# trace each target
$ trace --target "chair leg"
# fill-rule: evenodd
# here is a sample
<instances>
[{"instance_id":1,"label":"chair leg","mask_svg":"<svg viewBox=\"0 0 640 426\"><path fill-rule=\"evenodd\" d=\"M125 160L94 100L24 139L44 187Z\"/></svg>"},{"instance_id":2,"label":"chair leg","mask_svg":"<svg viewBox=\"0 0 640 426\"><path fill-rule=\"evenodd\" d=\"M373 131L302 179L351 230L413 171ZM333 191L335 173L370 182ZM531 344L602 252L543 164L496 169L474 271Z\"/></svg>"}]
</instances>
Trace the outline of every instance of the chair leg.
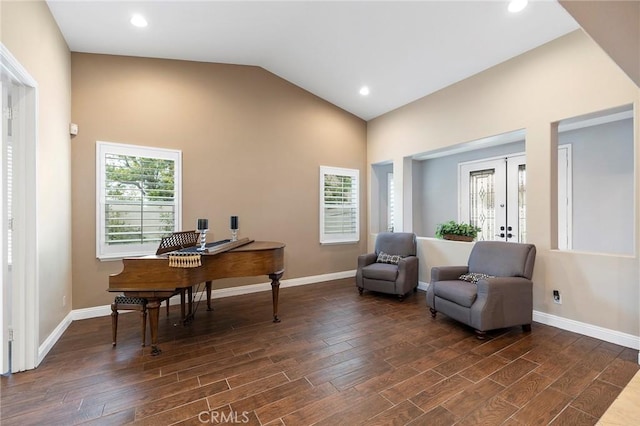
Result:
<instances>
[{"instance_id":1,"label":"chair leg","mask_svg":"<svg viewBox=\"0 0 640 426\"><path fill-rule=\"evenodd\" d=\"M405 296L403 295L405 294L402 294L398 295L398 299L401 303L403 301Z\"/></svg>"},{"instance_id":2,"label":"chair leg","mask_svg":"<svg viewBox=\"0 0 640 426\"><path fill-rule=\"evenodd\" d=\"M523 332L531 332L531 324L526 324L522 325L522 328Z\"/></svg>"},{"instance_id":3,"label":"chair leg","mask_svg":"<svg viewBox=\"0 0 640 426\"><path fill-rule=\"evenodd\" d=\"M431 308L430 309L429 307L432 318L436 318L437 311L435 309Z\"/></svg>"},{"instance_id":4,"label":"chair leg","mask_svg":"<svg viewBox=\"0 0 640 426\"><path fill-rule=\"evenodd\" d=\"M146 305L147 301L143 298L130 298L122 296L117 296L111 305L112 329L112 345L116 347L119 310L135 310L141 312L141 321L142 343L142 347L146 346L146 320L147 314Z\"/></svg>"},{"instance_id":5,"label":"chair leg","mask_svg":"<svg viewBox=\"0 0 640 426\"><path fill-rule=\"evenodd\" d=\"M486 335L487 333L485 331L475 330L475 333L478 340L484 340L486 339Z\"/></svg>"},{"instance_id":6,"label":"chair leg","mask_svg":"<svg viewBox=\"0 0 640 426\"><path fill-rule=\"evenodd\" d=\"M111 312L112 326L112 346L116 346L117 336L118 314L117 310L116 305L112 303L111 306L112 314Z\"/></svg>"},{"instance_id":7,"label":"chair leg","mask_svg":"<svg viewBox=\"0 0 640 426\"><path fill-rule=\"evenodd\" d=\"M362 297L363 293L363 289L362 287L358 287L358 289L359 295L361 295Z\"/></svg>"}]
</instances>

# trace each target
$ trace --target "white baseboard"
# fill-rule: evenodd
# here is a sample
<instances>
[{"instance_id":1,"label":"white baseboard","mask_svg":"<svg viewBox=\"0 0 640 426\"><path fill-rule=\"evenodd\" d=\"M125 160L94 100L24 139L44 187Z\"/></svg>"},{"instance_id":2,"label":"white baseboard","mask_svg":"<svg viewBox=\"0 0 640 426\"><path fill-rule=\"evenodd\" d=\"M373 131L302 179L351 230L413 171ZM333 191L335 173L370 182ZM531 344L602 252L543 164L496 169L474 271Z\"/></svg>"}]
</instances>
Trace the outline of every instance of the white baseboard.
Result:
<instances>
[{"instance_id":1,"label":"white baseboard","mask_svg":"<svg viewBox=\"0 0 640 426\"><path fill-rule=\"evenodd\" d=\"M72 322L73 320L72 312L70 312L58 325L54 330L47 338L38 348L38 358L36 364L37 367L42 361L55 344L60 338Z\"/></svg>"},{"instance_id":2,"label":"white baseboard","mask_svg":"<svg viewBox=\"0 0 640 426\"><path fill-rule=\"evenodd\" d=\"M565 330L577 333L622 346L634 349L640 349L640 336L636 336L609 329L546 313L533 310L533 321ZM426 291L430 283L423 282L419 282L418 288ZM640 353L638 356L638 362L640 365Z\"/></svg>"},{"instance_id":3,"label":"white baseboard","mask_svg":"<svg viewBox=\"0 0 640 426\"><path fill-rule=\"evenodd\" d=\"M355 277L356 270L346 271L326 274L313 276L289 279L280 281L280 288L285 288L334 280ZM216 299L271 290L271 282L255 284L228 288L216 289L212 290L212 299ZM112 314L110 305L104 305L95 307L73 310L70 314L72 321L104 316ZM176 305L180 304L180 296L175 296L170 299L170 305ZM194 296L196 300L204 299L204 295L197 293ZM122 313L129 312L134 311L123 311Z\"/></svg>"},{"instance_id":4,"label":"white baseboard","mask_svg":"<svg viewBox=\"0 0 640 426\"><path fill-rule=\"evenodd\" d=\"M95 307L72 310L59 324L38 349L38 359L36 365L37 367L73 321L98 317L107 316L111 314L111 309L110 305L104 305ZM356 270L352 270L313 276L289 279L280 281L280 288L284 288L305 285L334 280L355 277ZM217 289L212 292L212 298L214 299L271 290L271 282L229 288ZM171 305L179 304L180 300L179 296L174 296L170 301ZM203 297L205 295L196 294L196 299ZM131 312L135 311L123 311L122 313Z\"/></svg>"},{"instance_id":5,"label":"white baseboard","mask_svg":"<svg viewBox=\"0 0 640 426\"><path fill-rule=\"evenodd\" d=\"M634 349L640 349L640 337L625 333L581 322L533 310L533 320L537 322L584 335L595 338L622 346Z\"/></svg>"},{"instance_id":6,"label":"white baseboard","mask_svg":"<svg viewBox=\"0 0 640 426\"><path fill-rule=\"evenodd\" d=\"M640 337L625 333L533 310L533 321L592 337L622 346L634 349L640 349ZM111 315L110 305L95 307L73 310L62 321L39 348L38 355L38 365L73 321ZM354 277L356 272L355 270L305 277L282 280L280 287L284 288ZM270 282L227 288L217 289L212 292L212 298L214 299L271 290ZM418 289L426 291L430 283L419 281ZM171 305L180 304L179 295L170 300ZM638 360L640 364L640 354ZM200 297L199 293L196 298Z\"/></svg>"}]
</instances>

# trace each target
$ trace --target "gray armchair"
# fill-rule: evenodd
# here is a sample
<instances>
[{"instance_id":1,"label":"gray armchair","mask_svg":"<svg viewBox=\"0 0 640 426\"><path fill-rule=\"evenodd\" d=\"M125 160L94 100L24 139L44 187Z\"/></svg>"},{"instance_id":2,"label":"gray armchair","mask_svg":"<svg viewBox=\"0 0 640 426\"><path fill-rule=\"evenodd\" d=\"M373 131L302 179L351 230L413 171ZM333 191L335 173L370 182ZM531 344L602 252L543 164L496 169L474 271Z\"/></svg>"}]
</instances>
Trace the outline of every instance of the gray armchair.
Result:
<instances>
[{"instance_id":1,"label":"gray armchair","mask_svg":"<svg viewBox=\"0 0 640 426\"><path fill-rule=\"evenodd\" d=\"M534 245L493 241L480 241L475 244L470 254L467 266L455 266L433 267L431 271L431 280L425 297L433 318L440 312L475 329L478 338L483 339L488 330L522 325L523 331L530 331L532 320L532 275L535 261L536 249Z\"/></svg>"},{"instance_id":2,"label":"gray armchair","mask_svg":"<svg viewBox=\"0 0 640 426\"><path fill-rule=\"evenodd\" d=\"M417 290L418 282L418 259L416 255L416 236L412 233L402 233L384 232L377 235L375 246L375 252L358 256L358 261L356 277L356 282L360 295L366 290L397 295L399 300L403 300L406 294L413 290Z\"/></svg>"}]
</instances>

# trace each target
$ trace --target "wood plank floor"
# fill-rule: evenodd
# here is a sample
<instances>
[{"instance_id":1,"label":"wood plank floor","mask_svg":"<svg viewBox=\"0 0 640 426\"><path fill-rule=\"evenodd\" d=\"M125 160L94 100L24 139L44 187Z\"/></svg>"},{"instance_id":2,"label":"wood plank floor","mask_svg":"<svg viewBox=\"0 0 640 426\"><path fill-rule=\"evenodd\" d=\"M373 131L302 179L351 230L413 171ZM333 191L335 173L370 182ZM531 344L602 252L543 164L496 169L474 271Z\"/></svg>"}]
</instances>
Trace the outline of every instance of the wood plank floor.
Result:
<instances>
[{"instance_id":1,"label":"wood plank floor","mask_svg":"<svg viewBox=\"0 0 640 426\"><path fill-rule=\"evenodd\" d=\"M492 332L486 341L477 340L472 330L440 314L435 321L429 315L423 291L411 295L402 303L391 297L367 292L359 297L353 278L280 290L280 324L271 323L271 293L265 292L214 300L214 312L207 312L201 305L191 326L174 325L180 312L175 306L168 318L161 314L159 340L163 354L152 358L149 348L140 348L139 314L121 314L118 347L112 348L109 316L73 322L37 370L1 377L0 421L4 425L71 425L172 424L189 425L222 423L260 425L475 425L479 424L530 425L594 425L639 369L637 351L534 322L531 333L523 333L520 327Z\"/></svg>"}]
</instances>

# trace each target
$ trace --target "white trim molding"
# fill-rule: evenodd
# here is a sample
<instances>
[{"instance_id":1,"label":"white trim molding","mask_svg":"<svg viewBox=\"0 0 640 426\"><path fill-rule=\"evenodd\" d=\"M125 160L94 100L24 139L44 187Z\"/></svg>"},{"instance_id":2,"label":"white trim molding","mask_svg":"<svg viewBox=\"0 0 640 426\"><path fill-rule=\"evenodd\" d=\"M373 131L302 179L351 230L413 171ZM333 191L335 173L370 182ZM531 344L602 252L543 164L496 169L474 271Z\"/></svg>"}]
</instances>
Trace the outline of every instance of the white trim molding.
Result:
<instances>
[{"instance_id":1,"label":"white trim molding","mask_svg":"<svg viewBox=\"0 0 640 426\"><path fill-rule=\"evenodd\" d=\"M637 350L640 349L640 336L636 336L629 334L581 322L533 310L533 320L537 322L584 335Z\"/></svg>"},{"instance_id":2,"label":"white trim molding","mask_svg":"<svg viewBox=\"0 0 640 426\"><path fill-rule=\"evenodd\" d=\"M322 282L355 277L356 270L338 272L320 275L289 279L280 281L280 289L285 288ZM212 290L212 299L216 299L271 290L271 282L265 282L256 284L218 289ZM111 305L105 305L88 308L73 310L70 314L72 321L111 315ZM179 296L174 296L170 301L170 305L176 305L180 303ZM194 299L198 300L202 297L204 301L204 294L194 294Z\"/></svg>"},{"instance_id":3,"label":"white trim molding","mask_svg":"<svg viewBox=\"0 0 640 426\"><path fill-rule=\"evenodd\" d=\"M574 332L633 349L640 349L640 337L625 333L561 317L533 310L533 321L565 330ZM110 304L89 308L79 309L71 311L40 347L38 357L40 362L62 335L72 321L107 316L111 314ZM354 277L356 272L355 270L346 271L306 277L296 278L281 281L281 288L285 288ZM216 299L239 295L248 294L271 290L270 282L219 289L212 291L212 298ZM429 286L428 282L419 281L418 289L426 291ZM171 299L170 304L175 305L181 303L178 296ZM204 298L204 294L195 294L196 299ZM638 360L640 364L640 355Z\"/></svg>"},{"instance_id":4,"label":"white trim molding","mask_svg":"<svg viewBox=\"0 0 640 426\"><path fill-rule=\"evenodd\" d=\"M73 311L68 313L65 317L58 325L42 344L38 347L37 364L38 365L43 361L45 357L57 342L61 338L63 334L71 324L73 320Z\"/></svg>"},{"instance_id":5,"label":"white trim molding","mask_svg":"<svg viewBox=\"0 0 640 426\"><path fill-rule=\"evenodd\" d=\"M95 307L72 310L61 322L47 338L38 349L38 355L37 366L41 362L73 321L108 316L111 314L111 305L104 305ZM355 277L356 270L346 271L313 276L281 280L280 288L284 288L310 284L340 279ZM217 289L212 292L212 298L214 299L271 290L271 282L227 288ZM175 296L170 301L170 305L176 305L180 303L179 297ZM204 298L204 294L197 294L193 296L197 299ZM123 311L122 313L135 312L133 311Z\"/></svg>"},{"instance_id":6,"label":"white trim molding","mask_svg":"<svg viewBox=\"0 0 640 426\"><path fill-rule=\"evenodd\" d=\"M0 42L0 74L11 82L18 89L17 104L18 114L16 126L18 130L14 144L13 193L15 197L13 201L14 217L21 219L14 222L14 232L12 264L13 282L21 284L12 286L11 315L11 323L14 339L11 345L11 373L32 369L38 365L39 349L38 345L39 337L39 262L37 202L38 196L37 180L38 110L38 83L4 45ZM3 300L3 309L7 301Z\"/></svg>"}]
</instances>

